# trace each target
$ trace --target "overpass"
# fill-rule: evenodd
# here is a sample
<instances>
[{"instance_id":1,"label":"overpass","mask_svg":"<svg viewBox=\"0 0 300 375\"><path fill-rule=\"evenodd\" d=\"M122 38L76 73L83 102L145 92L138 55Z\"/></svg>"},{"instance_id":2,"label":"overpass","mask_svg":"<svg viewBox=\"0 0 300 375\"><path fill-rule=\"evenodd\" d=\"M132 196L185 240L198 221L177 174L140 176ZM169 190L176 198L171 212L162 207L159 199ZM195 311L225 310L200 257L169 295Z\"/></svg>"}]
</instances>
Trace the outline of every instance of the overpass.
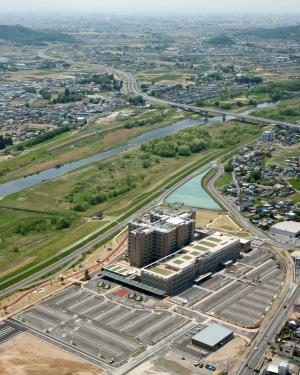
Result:
<instances>
[{"instance_id":1,"label":"overpass","mask_svg":"<svg viewBox=\"0 0 300 375\"><path fill-rule=\"evenodd\" d=\"M136 78L132 74L117 70L114 72L126 78L128 82L128 89L130 93L141 96L145 99L151 102L164 104L175 108L179 108L183 110L198 113L206 117L210 114L216 115L221 117L223 121L235 119L245 122L255 123L265 125L276 125L281 127L285 127L297 130L300 130L300 124L294 124L251 115L246 114L220 110L209 107L198 107L175 102L152 97L139 90Z\"/></svg>"}]
</instances>

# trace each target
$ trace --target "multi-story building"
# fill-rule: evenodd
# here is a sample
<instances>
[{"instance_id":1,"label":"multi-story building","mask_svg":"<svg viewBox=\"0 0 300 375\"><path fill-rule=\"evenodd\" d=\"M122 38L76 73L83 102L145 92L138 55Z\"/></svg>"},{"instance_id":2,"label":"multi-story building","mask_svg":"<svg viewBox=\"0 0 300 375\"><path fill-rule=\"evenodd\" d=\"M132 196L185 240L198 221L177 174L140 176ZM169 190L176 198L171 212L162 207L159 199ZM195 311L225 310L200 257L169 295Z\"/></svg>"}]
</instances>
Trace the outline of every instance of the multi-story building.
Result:
<instances>
[{"instance_id":1,"label":"multi-story building","mask_svg":"<svg viewBox=\"0 0 300 375\"><path fill-rule=\"evenodd\" d=\"M128 228L128 253L130 261L130 265L141 268L177 251L177 250L193 241L195 232L195 211L180 211L172 209L161 209L153 211L142 219L138 219L129 223Z\"/></svg>"},{"instance_id":2,"label":"multi-story building","mask_svg":"<svg viewBox=\"0 0 300 375\"><path fill-rule=\"evenodd\" d=\"M274 133L271 131L264 131L262 134L262 140L265 142L274 142L275 136L274 138Z\"/></svg>"},{"instance_id":3,"label":"multi-story building","mask_svg":"<svg viewBox=\"0 0 300 375\"><path fill-rule=\"evenodd\" d=\"M202 276L206 275L223 267L239 258L241 250L241 243L239 238L221 233L217 232L197 242L194 242L178 251L141 269L141 282L147 285L164 291L168 294L174 294L192 285L193 282Z\"/></svg>"}]
</instances>

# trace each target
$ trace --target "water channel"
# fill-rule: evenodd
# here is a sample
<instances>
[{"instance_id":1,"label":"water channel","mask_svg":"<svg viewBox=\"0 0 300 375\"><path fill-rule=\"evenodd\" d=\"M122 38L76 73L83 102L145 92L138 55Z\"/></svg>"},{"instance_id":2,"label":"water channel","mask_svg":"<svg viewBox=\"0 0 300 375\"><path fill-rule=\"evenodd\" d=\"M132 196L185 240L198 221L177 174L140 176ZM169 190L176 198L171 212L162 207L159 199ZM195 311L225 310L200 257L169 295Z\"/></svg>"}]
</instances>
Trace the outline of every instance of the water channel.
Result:
<instances>
[{"instance_id":1,"label":"water channel","mask_svg":"<svg viewBox=\"0 0 300 375\"><path fill-rule=\"evenodd\" d=\"M220 206L215 202L202 186L202 179L206 176L210 169L209 169L192 178L180 187L166 198L165 202L171 204L183 204L184 206L204 209L218 211L222 210Z\"/></svg>"}]
</instances>

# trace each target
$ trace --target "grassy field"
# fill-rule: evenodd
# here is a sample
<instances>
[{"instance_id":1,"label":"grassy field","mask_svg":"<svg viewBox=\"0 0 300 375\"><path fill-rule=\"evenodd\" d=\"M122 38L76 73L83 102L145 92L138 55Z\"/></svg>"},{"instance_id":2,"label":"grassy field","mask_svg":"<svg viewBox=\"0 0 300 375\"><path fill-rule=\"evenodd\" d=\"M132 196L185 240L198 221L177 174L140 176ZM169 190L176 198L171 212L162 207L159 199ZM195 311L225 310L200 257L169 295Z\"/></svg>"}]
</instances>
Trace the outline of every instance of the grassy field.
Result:
<instances>
[{"instance_id":1,"label":"grassy field","mask_svg":"<svg viewBox=\"0 0 300 375\"><path fill-rule=\"evenodd\" d=\"M289 122L294 122L300 119L300 102L298 97L297 99L285 100L280 103L274 108L268 108L258 111L260 112L255 112L255 115L276 120L278 121Z\"/></svg>"},{"instance_id":2,"label":"grassy field","mask_svg":"<svg viewBox=\"0 0 300 375\"><path fill-rule=\"evenodd\" d=\"M299 191L300 189L300 180L295 178L296 179L290 179L289 182L293 187L295 189Z\"/></svg>"},{"instance_id":3,"label":"grassy field","mask_svg":"<svg viewBox=\"0 0 300 375\"><path fill-rule=\"evenodd\" d=\"M266 159L266 163L269 164L276 164L282 167L287 166L287 164L283 161L299 154L299 151L300 143L298 143L293 145L288 146L284 146L276 145L276 147L272 154L272 157Z\"/></svg>"},{"instance_id":4,"label":"grassy field","mask_svg":"<svg viewBox=\"0 0 300 375\"><path fill-rule=\"evenodd\" d=\"M216 152L223 153L222 148L214 146L200 152L187 156L165 157L143 152L139 149L127 152L102 162L97 162L56 179L45 182L19 193L10 195L1 201L1 205L22 209L35 209L46 214L35 214L27 212L3 210L1 214L0 229L1 237L0 272L10 272L29 263L40 261L60 252L63 248L71 244L105 224L105 222L88 221L90 217L102 211L107 215L121 215L136 204L144 199L153 191L181 171L186 173L195 162L203 160ZM14 229L21 223L37 216L46 217L48 223L45 228L35 228L27 233L16 233ZM206 128L215 143L223 138L225 129L229 132L238 125L235 123L228 123L221 126L215 125ZM258 126L242 124L240 130L240 138L234 141L245 143L261 130ZM50 225L52 215L72 217L70 228L58 229ZM182 133L187 135L187 130ZM226 151L232 149L227 147Z\"/></svg>"},{"instance_id":5,"label":"grassy field","mask_svg":"<svg viewBox=\"0 0 300 375\"><path fill-rule=\"evenodd\" d=\"M227 184L231 184L233 179L232 178L232 174L230 173L226 173L225 171L216 182L215 185L217 188L221 188L225 185Z\"/></svg>"},{"instance_id":6,"label":"grassy field","mask_svg":"<svg viewBox=\"0 0 300 375\"><path fill-rule=\"evenodd\" d=\"M229 232L241 236L246 236L250 234L237 224L229 215L224 212L220 212L218 213L214 211L200 210L196 210L196 226L216 230Z\"/></svg>"},{"instance_id":7,"label":"grassy field","mask_svg":"<svg viewBox=\"0 0 300 375\"><path fill-rule=\"evenodd\" d=\"M117 131L112 131L101 134L105 128L105 119L99 126L94 119L83 132L74 131L62 134L51 140L33 148L33 150L0 164L0 183L13 179L39 172L49 168L58 166L66 163L84 158L106 150L126 144L129 140L150 130L158 127L162 127L185 118L189 114L173 109L164 110L160 109L145 111L144 115L141 110L137 110L134 119L117 120L107 126L117 128ZM11 151L15 154L16 148L12 146ZM133 128L125 128L129 124L133 124ZM94 133L97 129L100 133Z\"/></svg>"},{"instance_id":8,"label":"grassy field","mask_svg":"<svg viewBox=\"0 0 300 375\"><path fill-rule=\"evenodd\" d=\"M183 82L187 80L191 76L191 72L187 70L181 70L177 69L175 74L172 69L149 69L138 73L137 76L141 82L142 81L149 83L156 83L162 81L170 81L174 83L177 81L178 82Z\"/></svg>"},{"instance_id":9,"label":"grassy field","mask_svg":"<svg viewBox=\"0 0 300 375\"><path fill-rule=\"evenodd\" d=\"M11 272L17 267L21 267L34 261L39 261L56 253L97 229L104 225L105 221L87 221L77 215L74 219L70 227L64 229L58 230L56 226L51 224L52 215L0 209L0 277ZM28 230L28 226L25 225L26 233L22 234L22 223L31 223L29 222L40 223L34 225L37 227L33 230Z\"/></svg>"}]
</instances>

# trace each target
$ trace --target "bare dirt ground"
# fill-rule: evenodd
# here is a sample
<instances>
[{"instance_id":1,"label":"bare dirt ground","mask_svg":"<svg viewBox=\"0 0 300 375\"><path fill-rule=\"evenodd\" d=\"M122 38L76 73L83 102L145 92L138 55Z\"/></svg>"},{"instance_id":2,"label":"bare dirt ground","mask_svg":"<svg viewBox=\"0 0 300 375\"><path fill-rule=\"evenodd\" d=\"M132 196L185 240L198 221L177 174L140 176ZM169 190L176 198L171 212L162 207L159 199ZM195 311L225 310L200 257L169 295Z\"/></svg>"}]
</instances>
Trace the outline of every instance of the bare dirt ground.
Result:
<instances>
[{"instance_id":1,"label":"bare dirt ground","mask_svg":"<svg viewBox=\"0 0 300 375\"><path fill-rule=\"evenodd\" d=\"M196 210L196 223L197 227L206 227L210 229L224 231L229 232L235 234L239 236L246 236L250 234L238 226L232 219L228 214L224 213L217 212L204 210Z\"/></svg>"},{"instance_id":2,"label":"bare dirt ground","mask_svg":"<svg viewBox=\"0 0 300 375\"><path fill-rule=\"evenodd\" d=\"M21 334L14 339L0 346L0 374L7 375L86 375L96 375L105 374L102 370L45 342L28 334Z\"/></svg>"},{"instance_id":3,"label":"bare dirt ground","mask_svg":"<svg viewBox=\"0 0 300 375\"><path fill-rule=\"evenodd\" d=\"M217 366L220 367L226 367L227 362L229 361L233 361L237 355L238 356L244 349L246 344L244 340L239 337L235 337L234 339L230 341L220 349L218 351L214 352L207 357L207 361L208 363L212 363Z\"/></svg>"},{"instance_id":4,"label":"bare dirt ground","mask_svg":"<svg viewBox=\"0 0 300 375\"><path fill-rule=\"evenodd\" d=\"M104 117L100 117L100 118L96 120L96 124L100 125L110 123L112 123L118 120L121 120L129 118L130 116L134 111L128 109L120 112L118 111L114 112L109 115Z\"/></svg>"},{"instance_id":5,"label":"bare dirt ground","mask_svg":"<svg viewBox=\"0 0 300 375\"><path fill-rule=\"evenodd\" d=\"M180 363L180 358L175 354L170 352L163 357L156 357L145 362L130 372L130 375L170 375L168 374L177 375L192 375L196 373L192 367L192 361L187 361Z\"/></svg>"}]
</instances>

